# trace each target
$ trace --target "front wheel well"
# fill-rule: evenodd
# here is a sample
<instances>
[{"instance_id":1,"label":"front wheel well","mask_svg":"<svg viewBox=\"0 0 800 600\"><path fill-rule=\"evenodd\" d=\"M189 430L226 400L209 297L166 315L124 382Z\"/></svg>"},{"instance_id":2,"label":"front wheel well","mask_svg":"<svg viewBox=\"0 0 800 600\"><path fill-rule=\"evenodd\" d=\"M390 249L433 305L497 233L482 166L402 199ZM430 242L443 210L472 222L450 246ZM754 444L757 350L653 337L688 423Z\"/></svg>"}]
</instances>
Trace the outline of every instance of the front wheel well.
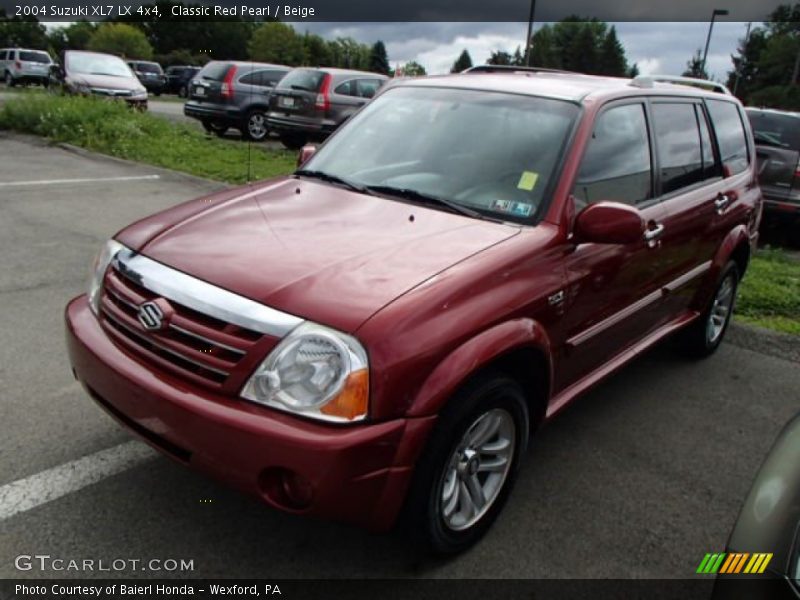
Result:
<instances>
[{"instance_id":1,"label":"front wheel well","mask_svg":"<svg viewBox=\"0 0 800 600\"><path fill-rule=\"evenodd\" d=\"M550 375L549 362L544 352L536 348L530 347L524 347L512 350L495 358L473 375L470 379L480 378L487 373L501 373L516 381L523 389L528 405L531 422L531 432L535 430L542 422L545 416L550 387Z\"/></svg>"}]
</instances>

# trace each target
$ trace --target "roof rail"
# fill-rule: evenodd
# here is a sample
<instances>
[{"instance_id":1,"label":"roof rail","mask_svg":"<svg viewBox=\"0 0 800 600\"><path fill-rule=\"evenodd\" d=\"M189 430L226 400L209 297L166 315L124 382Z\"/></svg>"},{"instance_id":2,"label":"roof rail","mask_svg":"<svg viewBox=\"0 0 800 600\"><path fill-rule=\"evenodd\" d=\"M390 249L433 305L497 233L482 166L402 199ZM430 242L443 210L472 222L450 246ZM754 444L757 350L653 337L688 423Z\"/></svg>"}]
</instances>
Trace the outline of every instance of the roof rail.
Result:
<instances>
[{"instance_id":1,"label":"roof rail","mask_svg":"<svg viewBox=\"0 0 800 600\"><path fill-rule=\"evenodd\" d=\"M647 76L638 76L631 80L630 85L635 87L644 88L652 88L656 82L691 86L728 95L732 95L730 91L725 85L711 80L696 78L679 76L663 75L649 75Z\"/></svg>"},{"instance_id":2,"label":"roof rail","mask_svg":"<svg viewBox=\"0 0 800 600\"><path fill-rule=\"evenodd\" d=\"M547 68L525 66L505 65L497 65L486 64L482 65L478 65L468 68L460 73L469 73L484 72L488 73L509 72L530 72L534 73L538 72L549 73L574 73L569 71Z\"/></svg>"}]
</instances>

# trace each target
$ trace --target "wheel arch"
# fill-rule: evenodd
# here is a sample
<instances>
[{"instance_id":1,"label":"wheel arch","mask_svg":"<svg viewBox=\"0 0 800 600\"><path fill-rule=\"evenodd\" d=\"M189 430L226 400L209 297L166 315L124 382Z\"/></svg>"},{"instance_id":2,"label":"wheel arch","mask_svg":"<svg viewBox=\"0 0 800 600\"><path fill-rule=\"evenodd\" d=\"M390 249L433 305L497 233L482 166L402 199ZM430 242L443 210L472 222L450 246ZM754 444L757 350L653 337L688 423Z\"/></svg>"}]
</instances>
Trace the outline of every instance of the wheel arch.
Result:
<instances>
[{"instance_id":1,"label":"wheel arch","mask_svg":"<svg viewBox=\"0 0 800 600\"><path fill-rule=\"evenodd\" d=\"M532 429L543 420L551 390L552 372L551 347L549 337L541 324L531 319L518 319L502 323L482 332L464 343L442 360L426 379L406 412L409 417L436 415L458 391L470 382L491 372L501 372L519 383L525 393L528 404Z\"/></svg>"},{"instance_id":2,"label":"wheel arch","mask_svg":"<svg viewBox=\"0 0 800 600\"><path fill-rule=\"evenodd\" d=\"M698 310L704 309L710 301L721 273L731 259L737 264L739 278L743 277L748 266L752 251L751 240L746 226L742 224L731 230L725 237L719 246L713 259L705 281L695 298L693 305Z\"/></svg>"}]
</instances>

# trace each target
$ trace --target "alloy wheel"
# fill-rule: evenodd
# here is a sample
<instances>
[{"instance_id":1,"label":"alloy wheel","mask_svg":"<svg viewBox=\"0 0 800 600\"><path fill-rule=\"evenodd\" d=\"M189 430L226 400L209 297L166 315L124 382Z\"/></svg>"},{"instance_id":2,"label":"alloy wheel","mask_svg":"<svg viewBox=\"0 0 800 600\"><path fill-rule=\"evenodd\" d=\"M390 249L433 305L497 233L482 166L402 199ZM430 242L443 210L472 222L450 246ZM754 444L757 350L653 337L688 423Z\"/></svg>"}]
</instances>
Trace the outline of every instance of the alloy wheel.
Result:
<instances>
[{"instance_id":1,"label":"alloy wheel","mask_svg":"<svg viewBox=\"0 0 800 600\"><path fill-rule=\"evenodd\" d=\"M460 531L470 528L485 514L496 500L507 478L512 464L516 442L516 428L511 414L504 409L495 408L479 416L467 430L455 449L445 468L440 487L440 514L445 525L451 530Z\"/></svg>"},{"instance_id":2,"label":"alloy wheel","mask_svg":"<svg viewBox=\"0 0 800 600\"><path fill-rule=\"evenodd\" d=\"M735 282L733 274L729 274L719 286L710 311L706 327L706 335L708 344L714 344L722 334L733 307L734 294L735 290Z\"/></svg>"},{"instance_id":3,"label":"alloy wheel","mask_svg":"<svg viewBox=\"0 0 800 600\"><path fill-rule=\"evenodd\" d=\"M251 138L258 140L264 138L267 134L267 129L265 116L261 113L254 113L249 116L247 128Z\"/></svg>"}]
</instances>

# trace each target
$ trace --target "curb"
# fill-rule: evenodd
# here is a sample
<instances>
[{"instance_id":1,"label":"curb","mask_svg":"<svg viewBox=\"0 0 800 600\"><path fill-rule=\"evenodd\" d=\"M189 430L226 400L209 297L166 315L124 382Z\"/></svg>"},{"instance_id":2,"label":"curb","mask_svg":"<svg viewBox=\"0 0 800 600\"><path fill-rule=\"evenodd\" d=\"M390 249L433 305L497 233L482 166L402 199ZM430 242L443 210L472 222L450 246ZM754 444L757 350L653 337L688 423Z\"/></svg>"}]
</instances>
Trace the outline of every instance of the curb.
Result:
<instances>
[{"instance_id":1,"label":"curb","mask_svg":"<svg viewBox=\"0 0 800 600\"><path fill-rule=\"evenodd\" d=\"M743 348L763 354L773 356L781 359L800 363L800 337L788 334L773 331L763 328L731 321L724 342Z\"/></svg>"},{"instance_id":2,"label":"curb","mask_svg":"<svg viewBox=\"0 0 800 600\"><path fill-rule=\"evenodd\" d=\"M196 184L201 184L205 186L216 186L219 190L235 186L222 182L208 179L182 172L162 167L134 161L96 152L66 143L56 142L46 137L19 133L8 130L0 130L0 139L7 139L20 141L43 147L54 147L83 157L101 161L106 161L133 167L146 168L151 169L155 172Z\"/></svg>"}]
</instances>

